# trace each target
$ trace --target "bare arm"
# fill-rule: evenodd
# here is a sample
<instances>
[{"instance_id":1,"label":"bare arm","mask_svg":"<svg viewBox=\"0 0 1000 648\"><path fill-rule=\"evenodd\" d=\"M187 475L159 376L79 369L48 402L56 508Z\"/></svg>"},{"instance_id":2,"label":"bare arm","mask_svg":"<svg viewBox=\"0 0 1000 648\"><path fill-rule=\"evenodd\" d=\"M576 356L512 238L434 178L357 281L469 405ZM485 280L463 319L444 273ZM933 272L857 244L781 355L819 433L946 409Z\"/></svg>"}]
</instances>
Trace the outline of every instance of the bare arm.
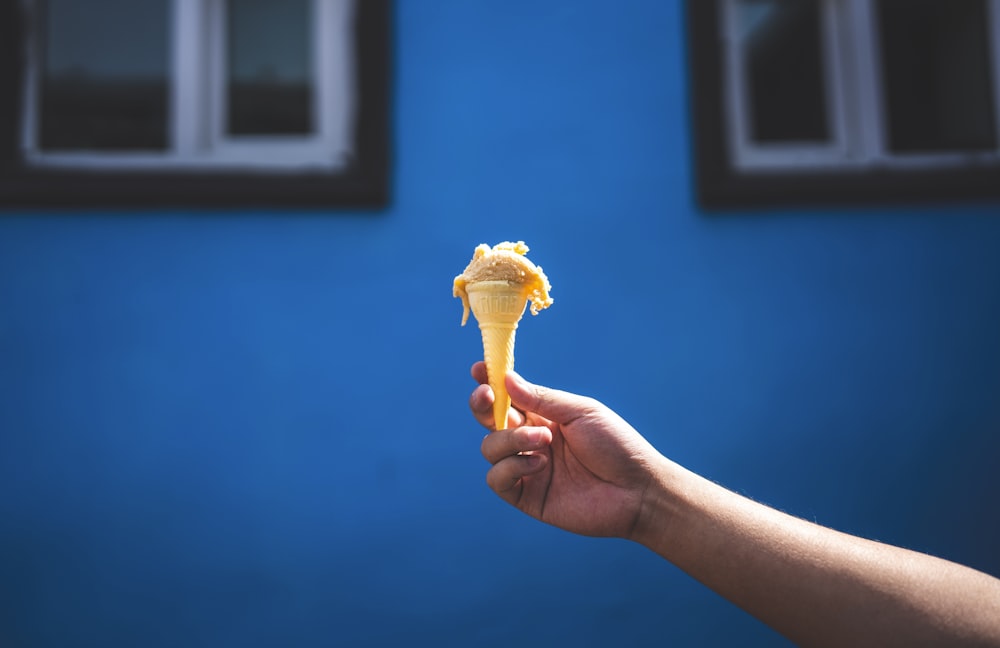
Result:
<instances>
[{"instance_id":1,"label":"bare arm","mask_svg":"<svg viewBox=\"0 0 1000 648\"><path fill-rule=\"evenodd\" d=\"M1000 646L1000 580L946 560L845 534L780 512L737 495L664 459L644 502L642 520L632 538L666 558L693 577L802 646Z\"/></svg>"},{"instance_id":2,"label":"bare arm","mask_svg":"<svg viewBox=\"0 0 1000 648\"><path fill-rule=\"evenodd\" d=\"M486 482L507 502L544 522L584 535L624 537L639 542L784 635L803 646L1000 646L1000 579L942 559L845 534L774 510L723 488L666 459L621 418L595 400L531 384L511 373L506 384L515 407L509 429L491 432L482 442L483 456L492 464ZM479 423L492 430L492 393L482 384L471 395L470 406ZM485 383L485 367L477 362L472 375Z\"/></svg>"}]
</instances>

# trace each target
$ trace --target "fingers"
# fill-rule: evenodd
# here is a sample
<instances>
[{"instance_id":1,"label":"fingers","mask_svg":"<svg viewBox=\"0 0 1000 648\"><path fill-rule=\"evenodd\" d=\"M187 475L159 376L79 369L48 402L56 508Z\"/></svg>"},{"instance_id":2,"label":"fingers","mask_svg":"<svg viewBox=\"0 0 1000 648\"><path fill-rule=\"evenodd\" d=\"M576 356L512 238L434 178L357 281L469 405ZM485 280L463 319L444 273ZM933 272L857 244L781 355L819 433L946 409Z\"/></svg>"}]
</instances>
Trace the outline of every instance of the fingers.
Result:
<instances>
[{"instance_id":1,"label":"fingers","mask_svg":"<svg viewBox=\"0 0 1000 648\"><path fill-rule=\"evenodd\" d=\"M517 427L489 434L482 440L481 451L485 459L492 464L496 464L505 458L522 454L527 454L547 448L552 440L552 432L546 427Z\"/></svg>"},{"instance_id":2,"label":"fingers","mask_svg":"<svg viewBox=\"0 0 1000 648\"><path fill-rule=\"evenodd\" d=\"M546 455L538 454L509 457L494 465L487 473L486 480L489 487L501 497L510 503L515 504L520 497L524 478L539 472L546 466L548 459Z\"/></svg>"},{"instance_id":3,"label":"fingers","mask_svg":"<svg viewBox=\"0 0 1000 648\"><path fill-rule=\"evenodd\" d=\"M480 384L471 394L469 402L470 408L474 416L479 423L491 431L495 428L494 416L492 409L495 398L487 383L485 362L479 361L472 366L472 375ZM521 411L511 408L508 414L508 427L512 428L525 424L525 418Z\"/></svg>"},{"instance_id":4,"label":"fingers","mask_svg":"<svg viewBox=\"0 0 1000 648\"><path fill-rule=\"evenodd\" d=\"M516 504L521 496L524 478L542 471L548 465L549 457L545 451L552 442L552 431L546 426L525 426L525 415L511 407L507 429L495 431L492 407L495 397L487 382L487 374L484 362L477 362L471 368L472 377L481 384L471 393L469 405L477 421L492 432L483 439L481 449L483 455L492 465L486 477L487 485L502 498L512 504ZM539 417L533 416L534 422L540 422ZM511 380L508 376L508 386Z\"/></svg>"},{"instance_id":5,"label":"fingers","mask_svg":"<svg viewBox=\"0 0 1000 648\"><path fill-rule=\"evenodd\" d=\"M491 430L494 425L494 419L492 411L492 407L494 400L494 396L492 391L488 385L482 384L475 388L470 396L469 402L469 406L476 420L483 426Z\"/></svg>"},{"instance_id":6,"label":"fingers","mask_svg":"<svg viewBox=\"0 0 1000 648\"><path fill-rule=\"evenodd\" d=\"M523 478L539 472L547 466L548 456L543 451L552 441L551 431L543 427L522 427L503 430L487 435L482 442L482 454L493 466L487 473L486 479L488 486L506 500L514 504L520 496L520 485Z\"/></svg>"},{"instance_id":7,"label":"fingers","mask_svg":"<svg viewBox=\"0 0 1000 648\"><path fill-rule=\"evenodd\" d=\"M537 413L549 420L562 424L566 424L583 415L591 412L600 405L592 399L574 394L537 385L530 383L514 372L509 372L506 377L506 386L513 405L523 411Z\"/></svg>"},{"instance_id":8,"label":"fingers","mask_svg":"<svg viewBox=\"0 0 1000 648\"><path fill-rule=\"evenodd\" d=\"M506 386L513 406L510 411L508 426L513 427L525 424L528 420L535 423L543 422L543 419L563 424L569 423L581 416L595 411L602 406L593 399L563 391L553 389L530 383L515 372L510 372L505 376ZM470 406L479 423L489 429L494 429L492 410L494 399L492 391L487 387L487 374L485 362L479 361L472 365L471 374L480 384L473 392L470 398ZM530 419L525 417L524 413L530 413Z\"/></svg>"},{"instance_id":9,"label":"fingers","mask_svg":"<svg viewBox=\"0 0 1000 648\"><path fill-rule=\"evenodd\" d=\"M488 382L486 365L484 361L477 361L472 365L471 372L473 378L480 384L485 384Z\"/></svg>"}]
</instances>

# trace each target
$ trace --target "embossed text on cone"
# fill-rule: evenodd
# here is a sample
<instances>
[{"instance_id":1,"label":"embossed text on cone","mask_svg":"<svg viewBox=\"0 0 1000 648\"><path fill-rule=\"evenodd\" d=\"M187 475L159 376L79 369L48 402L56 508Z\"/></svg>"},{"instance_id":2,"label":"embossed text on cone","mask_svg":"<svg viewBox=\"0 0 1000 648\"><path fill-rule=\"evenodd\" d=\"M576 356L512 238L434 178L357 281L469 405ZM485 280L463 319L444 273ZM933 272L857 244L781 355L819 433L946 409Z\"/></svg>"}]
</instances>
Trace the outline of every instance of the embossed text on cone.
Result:
<instances>
[{"instance_id":1,"label":"embossed text on cone","mask_svg":"<svg viewBox=\"0 0 1000 648\"><path fill-rule=\"evenodd\" d=\"M467 286L470 307L477 320L481 331L489 384L494 394L494 418L496 429L506 428L510 399L505 386L504 375L514 367L514 349L516 330L527 303L527 297L521 284L504 281L473 282Z\"/></svg>"}]
</instances>

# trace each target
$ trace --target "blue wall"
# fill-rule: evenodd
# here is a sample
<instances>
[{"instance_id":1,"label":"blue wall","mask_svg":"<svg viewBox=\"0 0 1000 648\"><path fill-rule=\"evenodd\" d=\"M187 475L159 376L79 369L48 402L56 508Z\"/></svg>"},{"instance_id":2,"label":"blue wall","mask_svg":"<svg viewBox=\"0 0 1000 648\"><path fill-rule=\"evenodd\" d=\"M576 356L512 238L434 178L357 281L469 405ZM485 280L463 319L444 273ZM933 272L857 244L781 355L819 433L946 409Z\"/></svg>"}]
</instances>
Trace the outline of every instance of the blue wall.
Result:
<instances>
[{"instance_id":1,"label":"blue wall","mask_svg":"<svg viewBox=\"0 0 1000 648\"><path fill-rule=\"evenodd\" d=\"M396 22L394 202L381 213L17 213L0 215L0 646L349 646L674 645L783 646L781 638L638 545L569 535L523 517L486 489L479 429L468 414L469 366L482 351L476 327L459 328L461 307L450 287L478 243L523 238L552 280L555 306L520 327L517 368L529 379L598 397L622 413L668 456L734 489L819 523L948 557L1000 576L1000 326L1000 210L993 206L704 214L693 205L681 2L636 0L612 8L595 0L500 3L400 0Z\"/></svg>"}]
</instances>

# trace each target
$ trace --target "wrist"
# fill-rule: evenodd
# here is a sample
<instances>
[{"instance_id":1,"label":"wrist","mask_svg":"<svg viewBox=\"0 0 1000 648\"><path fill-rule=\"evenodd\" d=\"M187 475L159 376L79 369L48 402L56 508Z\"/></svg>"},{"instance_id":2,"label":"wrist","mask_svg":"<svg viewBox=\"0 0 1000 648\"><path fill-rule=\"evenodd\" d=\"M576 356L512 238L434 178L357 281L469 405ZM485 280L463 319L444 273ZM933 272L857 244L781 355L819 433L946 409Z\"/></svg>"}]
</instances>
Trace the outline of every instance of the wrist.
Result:
<instances>
[{"instance_id":1,"label":"wrist","mask_svg":"<svg viewBox=\"0 0 1000 648\"><path fill-rule=\"evenodd\" d=\"M691 482L696 476L668 459L660 457L657 464L652 467L650 481L643 494L638 516L629 539L663 555L663 551L670 541L669 537L684 509L684 502L688 499L685 494L691 489Z\"/></svg>"}]
</instances>

